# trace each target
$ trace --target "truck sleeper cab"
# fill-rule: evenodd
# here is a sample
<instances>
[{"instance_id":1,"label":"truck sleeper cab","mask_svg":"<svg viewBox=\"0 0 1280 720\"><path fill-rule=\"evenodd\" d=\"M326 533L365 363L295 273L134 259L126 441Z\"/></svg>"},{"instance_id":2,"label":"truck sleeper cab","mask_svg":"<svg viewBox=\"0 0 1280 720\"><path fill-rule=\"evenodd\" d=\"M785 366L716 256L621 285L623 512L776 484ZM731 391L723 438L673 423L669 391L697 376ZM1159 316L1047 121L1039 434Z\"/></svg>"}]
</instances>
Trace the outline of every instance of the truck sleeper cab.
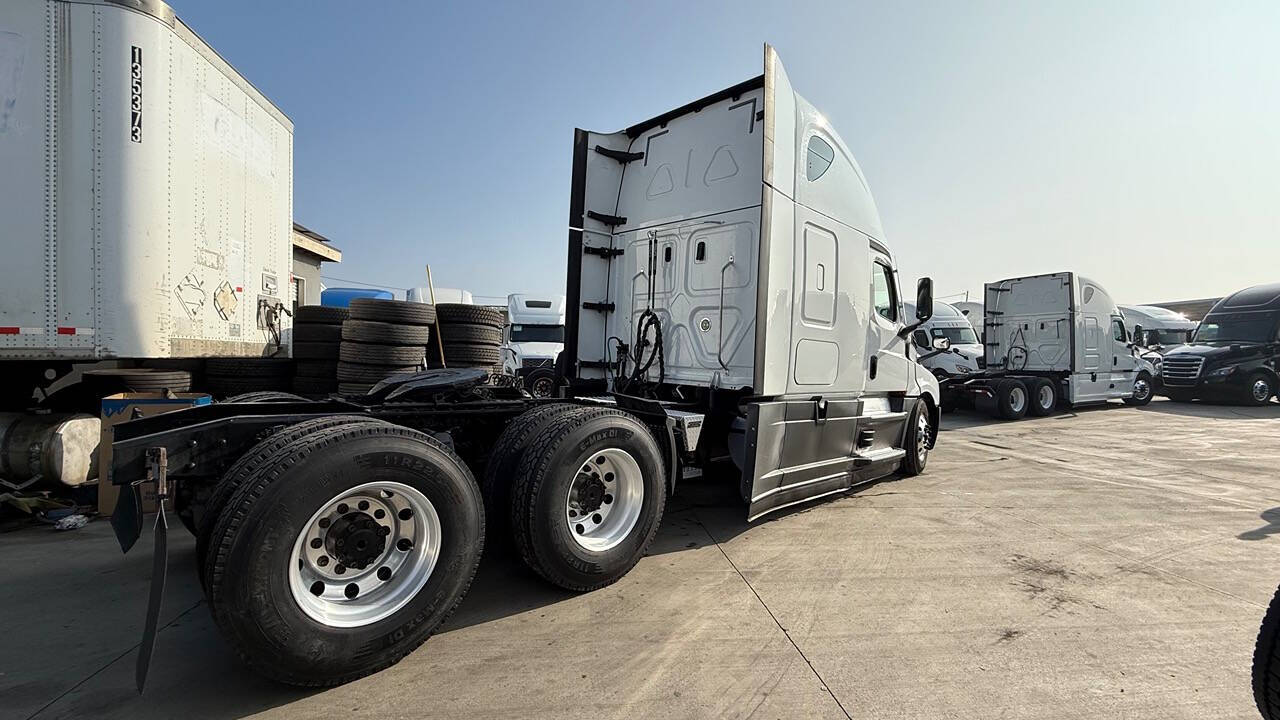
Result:
<instances>
[{"instance_id":1,"label":"truck sleeper cab","mask_svg":"<svg viewBox=\"0 0 1280 720\"><path fill-rule=\"evenodd\" d=\"M211 612L228 639L257 671L283 682L318 685L343 683L392 664L423 641L464 595L484 546L510 546L530 569L557 587L586 592L619 580L644 555L678 480L700 472L733 478L747 503L747 519L893 473L922 473L939 424L936 378L911 358L908 337L933 309L931 281L917 284L915 318L905 315L893 261L865 181L844 144L816 110L793 92L775 52L765 47L765 74L616 134L575 132L569 235L563 398L537 401L515 388L489 383L483 370L435 370L383 380L366 395L307 402L221 404L117 425L111 473L127 509L112 521L125 550L141 535L138 482L149 477L195 504L196 557ZM154 629L160 598L155 592L147 615Z\"/></svg>"},{"instance_id":2,"label":"truck sleeper cab","mask_svg":"<svg viewBox=\"0 0 1280 720\"><path fill-rule=\"evenodd\" d=\"M1125 328L1123 316L1107 292L1096 282L1068 272L999 280L985 285L984 348L985 370L977 377L949 379L943 383L943 391L970 399L980 409L1006 419L1019 419L1028 414L1051 415L1060 401L1073 406L1119 399L1130 405L1144 405L1151 400L1155 370L1153 364L1140 357Z\"/></svg>"},{"instance_id":3,"label":"truck sleeper cab","mask_svg":"<svg viewBox=\"0 0 1280 720\"><path fill-rule=\"evenodd\" d=\"M1219 301L1202 320L1188 344L1172 348L1165 353L1162 365L1162 393L1174 401L1184 402L1196 399L1240 402L1257 405L1267 404L1280 386L1276 371L1280 365L1280 283L1250 287L1232 294Z\"/></svg>"}]
</instances>

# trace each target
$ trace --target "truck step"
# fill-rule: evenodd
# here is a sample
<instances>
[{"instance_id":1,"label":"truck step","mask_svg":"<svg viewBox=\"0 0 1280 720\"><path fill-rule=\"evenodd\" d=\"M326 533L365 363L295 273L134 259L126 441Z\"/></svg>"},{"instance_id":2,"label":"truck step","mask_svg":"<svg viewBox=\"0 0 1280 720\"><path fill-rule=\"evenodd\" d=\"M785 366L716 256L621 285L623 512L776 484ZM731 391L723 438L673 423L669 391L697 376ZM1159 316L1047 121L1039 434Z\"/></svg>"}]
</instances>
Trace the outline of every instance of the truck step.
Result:
<instances>
[{"instance_id":1,"label":"truck step","mask_svg":"<svg viewBox=\"0 0 1280 720\"><path fill-rule=\"evenodd\" d=\"M885 461L898 460L904 458L906 454L905 450L901 448L882 448L876 450L854 453L855 467L864 467L871 464Z\"/></svg>"}]
</instances>

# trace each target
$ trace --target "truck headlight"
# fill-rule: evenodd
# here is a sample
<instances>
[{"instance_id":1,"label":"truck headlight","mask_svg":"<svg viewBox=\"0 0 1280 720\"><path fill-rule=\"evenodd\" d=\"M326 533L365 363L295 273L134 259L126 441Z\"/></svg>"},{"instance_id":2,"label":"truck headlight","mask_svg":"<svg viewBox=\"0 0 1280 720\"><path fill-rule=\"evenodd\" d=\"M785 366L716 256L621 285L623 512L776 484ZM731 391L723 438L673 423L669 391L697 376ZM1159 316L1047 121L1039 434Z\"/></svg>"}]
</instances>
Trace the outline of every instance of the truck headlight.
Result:
<instances>
[{"instance_id":1,"label":"truck headlight","mask_svg":"<svg viewBox=\"0 0 1280 720\"><path fill-rule=\"evenodd\" d=\"M1227 377L1234 373L1238 369L1237 366L1228 366L1226 367L1220 368L1213 370L1206 374L1206 377L1210 379L1222 379Z\"/></svg>"}]
</instances>

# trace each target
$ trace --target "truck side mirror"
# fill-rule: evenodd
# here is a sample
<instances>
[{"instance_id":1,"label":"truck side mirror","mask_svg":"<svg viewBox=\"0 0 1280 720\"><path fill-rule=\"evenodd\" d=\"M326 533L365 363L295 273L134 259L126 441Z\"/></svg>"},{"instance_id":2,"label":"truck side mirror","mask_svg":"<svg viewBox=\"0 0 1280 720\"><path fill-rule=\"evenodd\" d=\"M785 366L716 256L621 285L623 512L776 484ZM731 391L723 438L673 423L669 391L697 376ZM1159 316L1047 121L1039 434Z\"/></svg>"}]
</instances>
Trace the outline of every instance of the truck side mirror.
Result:
<instances>
[{"instance_id":1,"label":"truck side mirror","mask_svg":"<svg viewBox=\"0 0 1280 720\"><path fill-rule=\"evenodd\" d=\"M916 345L921 348L928 348L931 346L928 334L923 330L916 330L913 334L913 339Z\"/></svg>"},{"instance_id":2,"label":"truck side mirror","mask_svg":"<svg viewBox=\"0 0 1280 720\"><path fill-rule=\"evenodd\" d=\"M948 338L944 337L937 337L933 339L932 345L933 349L943 351L950 349L950 342Z\"/></svg>"},{"instance_id":3,"label":"truck side mirror","mask_svg":"<svg viewBox=\"0 0 1280 720\"><path fill-rule=\"evenodd\" d=\"M918 322L922 323L930 319L933 313L933 291L931 278L925 277L918 280L916 303L916 318Z\"/></svg>"}]
</instances>

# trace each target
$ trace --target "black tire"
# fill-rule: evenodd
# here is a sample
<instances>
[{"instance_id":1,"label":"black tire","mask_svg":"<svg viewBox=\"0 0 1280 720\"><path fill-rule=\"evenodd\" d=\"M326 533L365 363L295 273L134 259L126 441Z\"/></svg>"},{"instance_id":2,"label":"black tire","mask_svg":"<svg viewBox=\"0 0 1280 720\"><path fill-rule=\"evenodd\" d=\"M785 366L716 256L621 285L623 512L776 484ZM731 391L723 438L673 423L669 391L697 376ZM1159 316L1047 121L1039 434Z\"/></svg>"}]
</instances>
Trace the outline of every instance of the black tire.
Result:
<instances>
[{"instance_id":1,"label":"black tire","mask_svg":"<svg viewBox=\"0 0 1280 720\"><path fill-rule=\"evenodd\" d=\"M1028 395L1028 404L1027 413L1033 416L1041 417L1050 415L1055 412L1059 398L1057 384L1045 378L1036 378L1026 383Z\"/></svg>"},{"instance_id":2,"label":"black tire","mask_svg":"<svg viewBox=\"0 0 1280 720\"><path fill-rule=\"evenodd\" d=\"M407 346L425 346L430 338L430 328L426 326L407 325L373 321L351 320L343 324L341 339L355 342Z\"/></svg>"},{"instance_id":3,"label":"black tire","mask_svg":"<svg viewBox=\"0 0 1280 720\"><path fill-rule=\"evenodd\" d=\"M367 395L374 385L374 383L356 383L338 382L338 394L346 396L362 396Z\"/></svg>"},{"instance_id":4,"label":"black tire","mask_svg":"<svg viewBox=\"0 0 1280 720\"><path fill-rule=\"evenodd\" d=\"M415 366L424 362L425 354L425 347L420 345L403 346L368 344L343 341L339 355L339 360L345 363L355 363L367 365L406 366Z\"/></svg>"},{"instance_id":5,"label":"black tire","mask_svg":"<svg viewBox=\"0 0 1280 720\"><path fill-rule=\"evenodd\" d=\"M555 393L555 371L549 367L538 367L529 371L523 378L523 384L532 396L540 398L552 397Z\"/></svg>"},{"instance_id":6,"label":"black tire","mask_svg":"<svg viewBox=\"0 0 1280 720\"><path fill-rule=\"evenodd\" d=\"M502 328L481 324L459 324L445 324L440 334L447 352L450 345L455 344L488 345L499 346L502 341Z\"/></svg>"},{"instance_id":7,"label":"black tire","mask_svg":"<svg viewBox=\"0 0 1280 720\"><path fill-rule=\"evenodd\" d=\"M501 363L501 352L499 347L483 345L451 345L446 343L444 347L444 357L447 364L451 367L457 366L490 367Z\"/></svg>"},{"instance_id":8,"label":"black tire","mask_svg":"<svg viewBox=\"0 0 1280 720\"><path fill-rule=\"evenodd\" d=\"M307 305L298 307L294 317L295 329L297 324L328 324L339 325L350 317L350 311L346 308L315 305Z\"/></svg>"},{"instance_id":9,"label":"black tire","mask_svg":"<svg viewBox=\"0 0 1280 720\"><path fill-rule=\"evenodd\" d=\"M435 323L437 318L436 305L404 301L366 298L357 298L350 302L351 320L375 321L405 325L430 325Z\"/></svg>"},{"instance_id":10,"label":"black tire","mask_svg":"<svg viewBox=\"0 0 1280 720\"><path fill-rule=\"evenodd\" d=\"M254 392L267 391L288 391L291 385L289 377L246 378L207 377L205 391L217 398L222 398Z\"/></svg>"},{"instance_id":11,"label":"black tire","mask_svg":"<svg viewBox=\"0 0 1280 720\"><path fill-rule=\"evenodd\" d=\"M906 476L914 476L923 473L927 465L929 451L933 445L934 431L930 412L926 401L922 397L916 402L908 421L903 449L907 452L900 465L900 471Z\"/></svg>"},{"instance_id":12,"label":"black tire","mask_svg":"<svg viewBox=\"0 0 1280 720\"><path fill-rule=\"evenodd\" d=\"M1248 378L1242 398L1246 405L1261 406L1268 404L1276 392L1275 384L1272 377L1262 372L1256 372Z\"/></svg>"},{"instance_id":13,"label":"black tire","mask_svg":"<svg viewBox=\"0 0 1280 720\"><path fill-rule=\"evenodd\" d=\"M512 480L530 439L546 425L560 414L578 407L568 403L555 403L535 407L518 416L507 425L494 443L481 480L481 490L486 510L487 546L489 553L511 550L512 544L509 519L512 511L510 500Z\"/></svg>"},{"instance_id":14,"label":"black tire","mask_svg":"<svg viewBox=\"0 0 1280 720\"><path fill-rule=\"evenodd\" d=\"M1127 405L1134 406L1144 406L1150 403L1154 394L1154 387L1151 375L1145 371L1140 371L1135 379L1135 390L1133 395L1127 398L1123 398L1123 402Z\"/></svg>"},{"instance_id":15,"label":"black tire","mask_svg":"<svg viewBox=\"0 0 1280 720\"><path fill-rule=\"evenodd\" d=\"M1280 720L1280 588L1278 588L1263 617L1255 645L1252 663L1252 687L1256 706L1264 720Z\"/></svg>"},{"instance_id":16,"label":"black tire","mask_svg":"<svg viewBox=\"0 0 1280 720\"><path fill-rule=\"evenodd\" d=\"M304 401L307 399L288 392L270 390L272 391L256 391L228 397L223 399L221 403L245 403L262 402L266 403L279 402L291 402Z\"/></svg>"},{"instance_id":17,"label":"black tire","mask_svg":"<svg viewBox=\"0 0 1280 720\"><path fill-rule=\"evenodd\" d=\"M483 550L484 514L478 487L462 459L434 438L407 428L377 423L358 423L314 431L280 450L279 459L252 472L229 502L214 528L210 550L208 599L215 620L238 655L257 672L280 682L304 686L330 686L343 684L391 666L422 644L456 608L471 584ZM292 546L310 516L335 496L375 478L402 483L423 494L438 514L441 534L440 555L424 585L405 604L387 617L364 626L337 628L319 623L303 612L289 588Z\"/></svg>"},{"instance_id":18,"label":"black tire","mask_svg":"<svg viewBox=\"0 0 1280 720\"><path fill-rule=\"evenodd\" d=\"M333 380L336 376L338 361L334 360L302 360L297 362L295 369L295 378L299 377L314 378Z\"/></svg>"},{"instance_id":19,"label":"black tire","mask_svg":"<svg viewBox=\"0 0 1280 720\"><path fill-rule=\"evenodd\" d=\"M181 370L163 370L147 368L116 368L89 370L83 373L83 382L90 390L104 394L112 394L118 392L188 392L191 387L191 373Z\"/></svg>"},{"instance_id":20,"label":"black tire","mask_svg":"<svg viewBox=\"0 0 1280 720\"><path fill-rule=\"evenodd\" d=\"M229 467L212 489L194 533L196 537L196 559L198 576L204 588L209 588L205 570L209 563L207 555L215 525L230 499L245 481L265 464L272 461L288 445L312 432L337 426L363 422L376 423L383 422L374 418L355 415L334 415L307 420L278 430L254 445Z\"/></svg>"},{"instance_id":21,"label":"black tire","mask_svg":"<svg viewBox=\"0 0 1280 720\"><path fill-rule=\"evenodd\" d=\"M589 591L611 584L627 573L642 557L656 533L665 506L667 485L663 454L647 426L629 413L607 408L579 408L558 415L530 440L513 477L511 509L512 534L523 562L550 583L573 591ZM591 551L579 545L565 515L567 495L580 467L607 448L619 448L635 459L644 492L636 522L620 543L604 551Z\"/></svg>"},{"instance_id":22,"label":"black tire","mask_svg":"<svg viewBox=\"0 0 1280 720\"><path fill-rule=\"evenodd\" d=\"M340 347L340 342L293 342L292 347L292 356L296 359L334 360L338 358Z\"/></svg>"},{"instance_id":23,"label":"black tire","mask_svg":"<svg viewBox=\"0 0 1280 720\"><path fill-rule=\"evenodd\" d=\"M1001 418L1007 420L1019 420L1025 417L1029 404L1026 387L1021 381L1010 379L1005 379L995 382L995 406L996 414Z\"/></svg>"},{"instance_id":24,"label":"black tire","mask_svg":"<svg viewBox=\"0 0 1280 720\"><path fill-rule=\"evenodd\" d=\"M336 379L305 377L300 376L294 378L292 385L293 392L309 396L324 396L338 392L338 384Z\"/></svg>"},{"instance_id":25,"label":"black tire","mask_svg":"<svg viewBox=\"0 0 1280 720\"><path fill-rule=\"evenodd\" d=\"M343 362L339 364L336 373L336 379L341 383L376 383L392 375L416 372L418 367L413 365L403 366L363 365Z\"/></svg>"},{"instance_id":26,"label":"black tire","mask_svg":"<svg viewBox=\"0 0 1280 720\"><path fill-rule=\"evenodd\" d=\"M254 376L260 377L269 376L286 376L292 374L292 360L288 358L211 358L206 361L205 369L206 375L235 377Z\"/></svg>"},{"instance_id":27,"label":"black tire","mask_svg":"<svg viewBox=\"0 0 1280 720\"><path fill-rule=\"evenodd\" d=\"M342 339L343 325L314 323L316 324L303 324L295 325L293 331L293 339L294 343L301 342L337 343Z\"/></svg>"},{"instance_id":28,"label":"black tire","mask_svg":"<svg viewBox=\"0 0 1280 720\"><path fill-rule=\"evenodd\" d=\"M493 308L468 304L450 303L442 303L435 306L437 315L441 324L446 326L444 332L447 336L449 325L464 324L485 325L501 329L505 324L502 312Z\"/></svg>"}]
</instances>

